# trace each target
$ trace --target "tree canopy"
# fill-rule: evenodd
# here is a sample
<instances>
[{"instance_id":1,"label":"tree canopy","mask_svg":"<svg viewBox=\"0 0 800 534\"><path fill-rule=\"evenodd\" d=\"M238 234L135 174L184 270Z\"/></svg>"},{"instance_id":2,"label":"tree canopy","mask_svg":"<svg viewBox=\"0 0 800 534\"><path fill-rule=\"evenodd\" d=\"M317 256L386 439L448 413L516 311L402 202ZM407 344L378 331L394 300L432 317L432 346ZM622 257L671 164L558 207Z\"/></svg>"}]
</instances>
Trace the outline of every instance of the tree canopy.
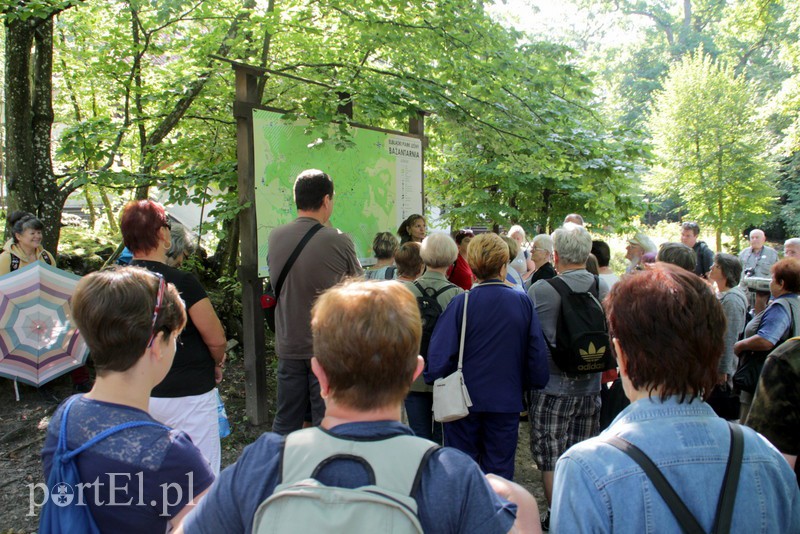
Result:
<instances>
[{"instance_id":1,"label":"tree canopy","mask_svg":"<svg viewBox=\"0 0 800 534\"><path fill-rule=\"evenodd\" d=\"M722 60L715 61L701 49L674 63L664 83L664 88L656 93L649 122L659 166L655 169L653 183L655 189L662 194L676 196L681 200L688 216L716 230L716 250L722 250L721 236L723 231L731 235L738 235L740 229L758 221L771 212L776 195L771 167L766 159L766 142L755 116L752 88L742 75L737 76Z\"/></svg>"},{"instance_id":2,"label":"tree canopy","mask_svg":"<svg viewBox=\"0 0 800 534\"><path fill-rule=\"evenodd\" d=\"M492 21L478 1L407 2L394 0L348 1L337 0L256 2L252 0L189 1L183 0L107 2L87 0L80 2L51 2L45 11L25 12L25 18L52 25L52 114L42 114L55 122L53 169L46 170L28 197L12 190L16 204L30 210L43 203L61 207L67 196L78 189L103 197L104 192L157 185L170 193L172 201L203 200L213 190L223 192L220 218L235 216L235 133L231 109L233 86L229 68L211 57L221 56L265 67L270 73L261 85L262 102L318 124L341 120L340 136L330 141L347 147L349 122L405 130L408 118L421 111L429 113L429 171L426 177L429 204L443 209L450 224L547 224L548 218L578 209L599 224L621 224L638 206L636 166L646 155L638 138L597 113L592 82L572 60L569 48L545 42L528 43L521 34ZM10 2L4 18L8 29L24 16ZM27 164L11 165L15 155L9 154L9 179ZM349 102L354 110L352 120L339 111ZM13 32L6 31L6 48L16 46ZM57 225L55 212L49 211L47 225ZM8 118L17 113L6 106Z\"/></svg>"}]
</instances>

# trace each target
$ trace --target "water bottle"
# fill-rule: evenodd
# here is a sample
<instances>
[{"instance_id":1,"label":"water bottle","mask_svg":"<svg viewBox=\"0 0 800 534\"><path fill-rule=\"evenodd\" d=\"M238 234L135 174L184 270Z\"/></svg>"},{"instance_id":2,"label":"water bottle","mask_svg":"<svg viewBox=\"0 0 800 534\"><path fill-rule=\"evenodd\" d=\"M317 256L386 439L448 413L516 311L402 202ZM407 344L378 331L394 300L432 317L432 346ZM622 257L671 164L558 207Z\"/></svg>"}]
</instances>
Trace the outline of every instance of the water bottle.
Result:
<instances>
[{"instance_id":1,"label":"water bottle","mask_svg":"<svg viewBox=\"0 0 800 534\"><path fill-rule=\"evenodd\" d=\"M215 388L215 392L217 401L217 409L219 432L220 438L224 438L230 435L231 431L228 418L218 389Z\"/></svg>"}]
</instances>

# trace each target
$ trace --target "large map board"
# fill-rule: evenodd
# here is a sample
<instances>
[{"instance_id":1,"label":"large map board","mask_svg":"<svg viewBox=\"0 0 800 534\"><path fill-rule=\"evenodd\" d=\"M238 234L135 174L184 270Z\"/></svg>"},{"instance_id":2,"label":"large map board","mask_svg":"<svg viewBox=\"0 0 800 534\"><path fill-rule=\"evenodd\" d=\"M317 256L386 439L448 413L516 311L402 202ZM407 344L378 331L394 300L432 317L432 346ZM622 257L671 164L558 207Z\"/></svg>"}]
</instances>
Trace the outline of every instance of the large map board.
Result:
<instances>
[{"instance_id":1,"label":"large map board","mask_svg":"<svg viewBox=\"0 0 800 534\"><path fill-rule=\"evenodd\" d=\"M416 136L355 127L352 132L353 147L338 151L332 141L324 142L306 132L308 124L302 121L289 122L282 119L280 113L258 109L253 109L255 196L259 263L258 277L268 277L267 257L268 237L271 230L294 219L296 215L292 192L295 177L305 169L316 168L327 172L334 181L335 199L331 225L351 235L357 254L362 261L372 257L371 245L375 234L380 231L395 232L403 220L413 213L422 213L423 152L421 140Z\"/></svg>"}]
</instances>

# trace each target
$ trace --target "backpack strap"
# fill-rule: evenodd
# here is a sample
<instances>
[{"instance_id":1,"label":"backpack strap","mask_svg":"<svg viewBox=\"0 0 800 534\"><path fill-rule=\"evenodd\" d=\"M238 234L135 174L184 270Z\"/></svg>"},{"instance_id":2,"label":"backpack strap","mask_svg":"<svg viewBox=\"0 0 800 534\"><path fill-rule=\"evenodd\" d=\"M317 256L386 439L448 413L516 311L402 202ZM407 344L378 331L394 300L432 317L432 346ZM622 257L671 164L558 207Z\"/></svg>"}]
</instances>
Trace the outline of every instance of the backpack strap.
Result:
<instances>
[{"instance_id":1,"label":"backpack strap","mask_svg":"<svg viewBox=\"0 0 800 534\"><path fill-rule=\"evenodd\" d=\"M52 264L50 257L45 250L42 250L41 255L42 260L49 265L53 265Z\"/></svg>"},{"instance_id":2,"label":"backpack strap","mask_svg":"<svg viewBox=\"0 0 800 534\"><path fill-rule=\"evenodd\" d=\"M16 254L12 253L11 252L10 271L13 271L11 272L18 270L20 265L21 260L20 259Z\"/></svg>"},{"instance_id":3,"label":"backpack strap","mask_svg":"<svg viewBox=\"0 0 800 534\"><path fill-rule=\"evenodd\" d=\"M628 441L618 436L607 436L603 441L615 447L627 455L639 465L655 487L680 525L683 532L690 534L705 534L704 530L695 517L690 511L663 474L647 455L637 447ZM723 533L730 531L732 516L742 461L744 444L742 431L740 426L729 422L730 442L730 448L728 460L724 476L713 527L711 532L715 534L719 532Z\"/></svg>"},{"instance_id":4,"label":"backpack strap","mask_svg":"<svg viewBox=\"0 0 800 534\"><path fill-rule=\"evenodd\" d=\"M415 436L399 435L383 439L369 440L350 439L337 437L318 427L293 432L285 437L281 463L281 484L292 483L311 478L316 478L321 469L329 463L338 459L347 459L361 463L369 474L371 484L404 495L413 496L420 483L422 471L432 453L441 448L433 442Z\"/></svg>"},{"instance_id":5,"label":"backpack strap","mask_svg":"<svg viewBox=\"0 0 800 534\"><path fill-rule=\"evenodd\" d=\"M384 279L386 280L390 280L394 279L394 275L396 270L396 266L392 265L387 268L384 274Z\"/></svg>"},{"instance_id":6,"label":"backpack strap","mask_svg":"<svg viewBox=\"0 0 800 534\"><path fill-rule=\"evenodd\" d=\"M562 299L571 293L572 293L572 290L566 282L560 277L552 277L554 278L545 279L545 283L546 282L557 291Z\"/></svg>"},{"instance_id":7,"label":"backpack strap","mask_svg":"<svg viewBox=\"0 0 800 534\"><path fill-rule=\"evenodd\" d=\"M74 402L79 397L75 396L68 400L63 411L61 421L57 447L57 451L61 458L61 461L65 463L96 444L112 435L129 428L148 426L160 427L168 431L172 429L164 425L153 421L131 421L114 426L103 431L94 436L84 444L73 450L68 450L67 445L67 424L69 412Z\"/></svg>"}]
</instances>

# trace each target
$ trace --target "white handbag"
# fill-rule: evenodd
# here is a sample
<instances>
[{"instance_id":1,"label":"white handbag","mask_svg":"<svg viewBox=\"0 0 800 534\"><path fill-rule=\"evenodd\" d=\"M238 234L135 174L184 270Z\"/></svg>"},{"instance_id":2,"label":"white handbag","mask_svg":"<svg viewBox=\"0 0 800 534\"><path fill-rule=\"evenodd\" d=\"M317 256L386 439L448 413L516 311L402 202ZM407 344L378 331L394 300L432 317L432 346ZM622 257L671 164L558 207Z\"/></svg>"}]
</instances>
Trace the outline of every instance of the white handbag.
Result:
<instances>
[{"instance_id":1,"label":"white handbag","mask_svg":"<svg viewBox=\"0 0 800 534\"><path fill-rule=\"evenodd\" d=\"M463 379L462 369L467 313L467 307L469 291L465 295L461 329L458 366L456 371L446 377L437 379L433 386L433 411L434 419L439 422L451 422L466 417L472 404L470 397Z\"/></svg>"}]
</instances>

